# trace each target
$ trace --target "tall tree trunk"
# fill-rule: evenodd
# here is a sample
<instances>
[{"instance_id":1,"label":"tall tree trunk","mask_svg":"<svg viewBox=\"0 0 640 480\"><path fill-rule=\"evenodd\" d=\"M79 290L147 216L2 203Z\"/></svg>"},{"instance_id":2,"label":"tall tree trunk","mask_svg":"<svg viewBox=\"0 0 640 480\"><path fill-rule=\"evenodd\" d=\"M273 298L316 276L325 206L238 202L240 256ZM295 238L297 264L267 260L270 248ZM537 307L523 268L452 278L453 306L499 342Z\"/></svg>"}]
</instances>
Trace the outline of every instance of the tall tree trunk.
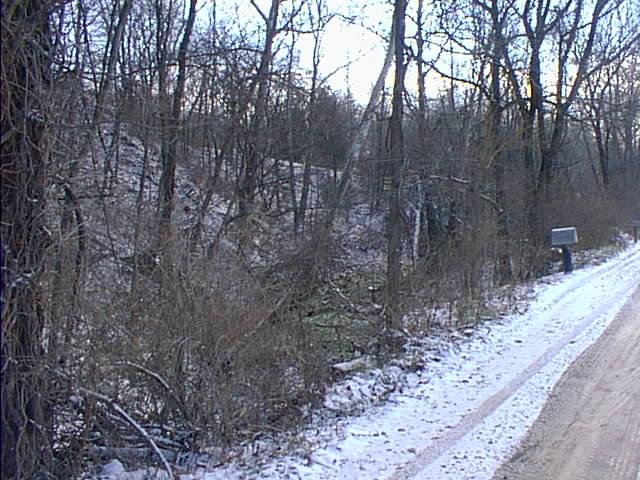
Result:
<instances>
[{"instance_id":1,"label":"tall tree trunk","mask_svg":"<svg viewBox=\"0 0 640 480\"><path fill-rule=\"evenodd\" d=\"M389 158L391 169L391 182L389 196L389 210L387 224L387 235L388 239L387 254L386 299L386 315L385 322L387 327L399 328L401 317L400 293L401 285L401 233L402 225L400 195L402 171L406 155L405 151L403 131L403 121L404 111L403 104L405 73L404 50L405 17L407 4L407 0L396 0L394 9L395 39L395 73L390 124L390 133Z\"/></svg>"},{"instance_id":2,"label":"tall tree trunk","mask_svg":"<svg viewBox=\"0 0 640 480\"><path fill-rule=\"evenodd\" d=\"M372 90L366 107L361 117L349 149L336 189L335 195L331 198L327 214L313 239L316 260L311 265L312 271L309 276L312 282L316 280L321 266L318 262L328 250L330 237L340 204L350 184L351 173L362 152L372 121L375 117L375 110L384 88L385 81L388 76L393 61L395 48L395 15L384 61Z\"/></svg>"},{"instance_id":3,"label":"tall tree trunk","mask_svg":"<svg viewBox=\"0 0 640 480\"><path fill-rule=\"evenodd\" d=\"M75 199L74 184L82 161L88 156L104 116L106 98L114 79L118 55L132 6L132 0L128 0L121 7L115 2L111 16L113 22L109 29L114 34L109 39L102 63L103 72L97 86L95 105L91 119L79 148L70 161L64 187L65 193L64 207L60 222L60 239L77 237L77 250L71 291L68 290L68 282L64 282L64 276L69 274L68 265L69 255L64 241L59 242L54 272L53 288L54 308L52 314L52 322L59 322L65 319L59 326L65 330L62 351L71 338L75 325L73 319L85 259L86 241L85 228L80 220L83 218L81 206ZM101 191L106 190L108 175L111 171L110 158L114 149L118 149L120 124L117 117L110 149L105 158L104 173ZM81 72L82 64L78 58L75 67ZM71 229L75 218L77 233L73 234ZM81 35L79 27L74 34ZM67 303L62 299L69 299L72 303Z\"/></svg>"},{"instance_id":4,"label":"tall tree trunk","mask_svg":"<svg viewBox=\"0 0 640 480\"><path fill-rule=\"evenodd\" d=\"M175 183L175 176L178 138L180 130L182 108L186 79L186 63L188 49L195 20L197 0L191 0L184 33L178 51L178 71L175 89L173 94L171 115L167 127L167 144L160 161L162 169L160 181L159 204L159 239L171 232L170 226L174 207Z\"/></svg>"},{"instance_id":5,"label":"tall tree trunk","mask_svg":"<svg viewBox=\"0 0 640 480\"><path fill-rule=\"evenodd\" d=\"M261 150L264 124L266 112L270 70L273 54L273 45L277 32L277 24L281 0L272 0L268 16L264 15L256 5L252 2L263 18L266 25L265 43L262 52L259 67L256 75L257 91L249 137L249 149L244 167L244 178L240 187L239 204L240 216L245 217L250 214L254 204L257 185L257 180Z\"/></svg>"},{"instance_id":6,"label":"tall tree trunk","mask_svg":"<svg viewBox=\"0 0 640 480\"><path fill-rule=\"evenodd\" d=\"M336 193L331 202L328 214L325 220L324 231L328 234L331 230L336 217L338 208L349 186L350 182L351 173L364 147L371 123L374 117L376 107L380 98L383 93L384 85L393 61L395 49L395 22L396 18L394 14L394 22L391 29L390 38L384 62L373 88L367 105L362 115L350 146L346 161L336 189Z\"/></svg>"},{"instance_id":7,"label":"tall tree trunk","mask_svg":"<svg viewBox=\"0 0 640 480\"><path fill-rule=\"evenodd\" d=\"M243 120L250 110L252 98L256 89L260 90L256 97L265 97L262 109L266 108L267 83L269 79L269 73L272 53L273 37L270 41L266 41L258 73L253 79L244 95L238 98L236 109L232 111L229 126L224 135L220 147L215 149L215 168L212 174L208 175L204 197L198 208L197 221L191 231L191 251L195 248L200 239L200 237L208 210L214 198L214 189L221 174L223 165L233 164L234 175L237 182L237 188L240 217L246 217L251 209L250 204L253 204L255 193L255 187L247 187L247 180L241 178L242 168L246 174L247 166L237 169L235 159L228 163L228 154L234 150L234 146L238 143L238 133L241 129ZM273 17L273 23L260 12L268 24L273 25L271 32L267 37L276 35L277 12L272 10L269 18ZM253 180L249 180L249 184L255 186L255 176L257 172L257 150L254 149L256 163L251 165L254 171ZM253 112L255 117L257 107L256 105ZM274 3L272 7L280 7ZM261 92L259 84L263 84ZM246 194L251 189L251 195ZM269 54L265 53L268 48ZM253 3L256 9L257 4Z\"/></svg>"},{"instance_id":8,"label":"tall tree trunk","mask_svg":"<svg viewBox=\"0 0 640 480\"><path fill-rule=\"evenodd\" d=\"M425 143L426 135L427 100L425 84L426 80L425 63L424 57L425 51L424 10L424 0L419 0L417 8L417 24L416 39L417 47L418 93L418 117L417 122L420 145L420 151L426 153ZM428 217L426 222L422 221L424 216L428 216L428 210L424 212L426 193L422 188L426 188L426 166L422 166L419 170L417 181L418 181L418 199L415 213L416 219L413 244L414 268L416 268L418 263L417 260L426 253L426 249L422 248L423 244L428 246L428 238L424 242L422 239L423 231L428 229Z\"/></svg>"},{"instance_id":9,"label":"tall tree trunk","mask_svg":"<svg viewBox=\"0 0 640 480\"><path fill-rule=\"evenodd\" d=\"M598 157L601 173L602 184L605 188L610 184L609 153L609 138L610 134L606 126L605 128L606 132L603 132L602 122L598 119L594 124L594 132L595 140L598 152Z\"/></svg>"},{"instance_id":10,"label":"tall tree trunk","mask_svg":"<svg viewBox=\"0 0 640 480\"><path fill-rule=\"evenodd\" d=\"M491 96L489 104L489 143L493 164L493 172L495 184L495 197L497 217L497 266L496 279L498 284L502 284L510 280L512 275L509 239L508 219L506 208L505 174L504 157L501 138L502 119L501 64L501 56L505 49L504 45L503 22L500 13L499 5L497 0L492 0L490 10L493 26L493 41L492 56L490 64L490 90Z\"/></svg>"},{"instance_id":11,"label":"tall tree trunk","mask_svg":"<svg viewBox=\"0 0 640 480\"><path fill-rule=\"evenodd\" d=\"M582 50L577 59L577 70L574 75L574 79L565 98L561 98L558 94L555 115L552 122L550 137L547 143L541 144L542 156L542 167L540 173L539 184L544 183L548 188L553 176L553 169L562 145L568 121L569 111L576 99L583 83L589 75L596 70L590 65L593 58L593 49L599 30L598 28L604 13L611 0L596 0L591 15L588 32ZM565 42L561 45L566 53L560 60L560 64L566 64L576 41L578 31L581 27L582 18L576 15L571 29L566 36ZM558 73L558 91L561 91L561 87L565 82L564 74ZM579 0L576 7L580 12L584 7L584 0ZM627 46L620 46L621 50ZM637 39L632 43L637 43Z\"/></svg>"},{"instance_id":12,"label":"tall tree trunk","mask_svg":"<svg viewBox=\"0 0 640 480\"><path fill-rule=\"evenodd\" d=\"M167 183L167 179L162 178L169 158L169 143L170 133L168 129L170 122L169 118L170 114L168 88L169 67L168 63L169 49L169 37L173 22L171 10L165 12L165 0L155 0L154 7L156 29L155 34L155 60L157 65L158 99L158 114L160 137L160 152L161 174L158 201L158 230L157 234L158 248L168 234L165 228L166 219L167 215L171 216L173 209L172 204L165 205L168 196L173 194L162 190ZM170 9L173 2L169 2Z\"/></svg>"},{"instance_id":13,"label":"tall tree trunk","mask_svg":"<svg viewBox=\"0 0 640 480\"><path fill-rule=\"evenodd\" d=\"M545 195L551 182L552 174L552 159L545 154L546 136L546 129L544 105L544 94L541 70L541 48L547 32L547 18L549 13L548 2L542 0L535 2L526 2L523 20L525 29L531 51L528 66L530 96L527 108L522 109L524 129L524 154L526 181L529 186L526 196L528 232L530 244L530 249L528 262L533 273L541 268L541 258L540 253L544 240L544 218L546 203ZM537 170L535 162L536 152L540 153L540 164ZM532 23L533 6L535 9L535 24Z\"/></svg>"},{"instance_id":14,"label":"tall tree trunk","mask_svg":"<svg viewBox=\"0 0 640 480\"><path fill-rule=\"evenodd\" d=\"M287 149L289 160L289 185L291 208L294 216L293 227L294 237L298 234L300 222L296 188L297 178L295 167L296 162L299 158L298 150L294 138L294 122L292 112L293 108L292 104L293 96L293 71L296 42L296 33L292 32L291 44L289 53L287 73L286 107L287 119Z\"/></svg>"},{"instance_id":15,"label":"tall tree trunk","mask_svg":"<svg viewBox=\"0 0 640 480\"><path fill-rule=\"evenodd\" d=\"M45 207L48 178L47 172L46 99L50 75L49 49L50 45L49 16L49 2L33 0L28 2L18 1L5 2L2 9L2 53L1 110L2 148L1 153L2 241L6 246L7 292L2 293L7 302L2 311L2 459L2 477L9 479L31 478L36 472L50 470L52 466L52 420L49 406L52 394L45 367L43 302L44 298L43 275L45 267L45 251L48 241L45 226Z\"/></svg>"},{"instance_id":16,"label":"tall tree trunk","mask_svg":"<svg viewBox=\"0 0 640 480\"><path fill-rule=\"evenodd\" d=\"M321 58L321 32L319 26L314 34L314 42L312 62L313 66L309 99L308 112L306 120L307 127L311 130L315 126L316 120L316 104L319 76L319 69ZM295 217L295 231L297 235L300 230L304 231L305 221L309 200L309 196L312 178L311 171L313 160L313 152L316 150L312 147L304 156L303 182L297 211ZM319 24L323 22L322 16L323 0L319 0L316 4L318 19Z\"/></svg>"},{"instance_id":17,"label":"tall tree trunk","mask_svg":"<svg viewBox=\"0 0 640 480\"><path fill-rule=\"evenodd\" d=\"M427 101L425 83L426 79L424 55L425 38L424 37L424 0L419 0L417 10L417 30L416 34L417 52L418 88L418 129L420 141L424 141L426 134L426 105Z\"/></svg>"}]
</instances>

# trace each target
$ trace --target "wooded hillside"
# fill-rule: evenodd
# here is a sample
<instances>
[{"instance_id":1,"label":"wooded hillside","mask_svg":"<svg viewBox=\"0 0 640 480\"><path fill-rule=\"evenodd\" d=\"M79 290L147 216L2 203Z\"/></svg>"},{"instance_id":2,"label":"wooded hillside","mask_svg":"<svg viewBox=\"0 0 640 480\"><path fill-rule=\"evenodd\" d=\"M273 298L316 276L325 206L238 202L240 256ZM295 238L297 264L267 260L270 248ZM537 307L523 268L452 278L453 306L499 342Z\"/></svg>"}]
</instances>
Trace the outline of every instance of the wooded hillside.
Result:
<instances>
[{"instance_id":1,"label":"wooded hillside","mask_svg":"<svg viewBox=\"0 0 640 480\"><path fill-rule=\"evenodd\" d=\"M6 0L2 6L1 80L2 298L2 478L73 478L94 463L115 456L168 467L182 453L229 446L264 431L285 430L305 422L327 385L342 374L331 365L367 355L383 360L399 350L408 335L428 335L443 316L415 313L448 309L448 322L465 324L496 315L487 299L555 268L548 237L551 227L577 226L581 249L605 245L640 216L640 3L636 0L464 0L379 2L387 13L383 18L366 18L366 1L294 0L209 1L201 0ZM376 66L369 103L359 103L348 85L335 85L325 66L330 27L336 23L375 30L386 54ZM350 75L358 75L353 64L343 66Z\"/></svg>"}]
</instances>

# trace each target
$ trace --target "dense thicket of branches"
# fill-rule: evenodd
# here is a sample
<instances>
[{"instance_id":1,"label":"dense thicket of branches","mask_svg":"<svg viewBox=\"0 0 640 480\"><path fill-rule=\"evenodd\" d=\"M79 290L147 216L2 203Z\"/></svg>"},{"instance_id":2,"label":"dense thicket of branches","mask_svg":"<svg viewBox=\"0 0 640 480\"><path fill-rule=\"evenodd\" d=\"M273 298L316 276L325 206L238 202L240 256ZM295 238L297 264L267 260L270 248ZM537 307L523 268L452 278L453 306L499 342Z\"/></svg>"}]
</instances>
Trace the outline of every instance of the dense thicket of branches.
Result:
<instances>
[{"instance_id":1,"label":"dense thicket of branches","mask_svg":"<svg viewBox=\"0 0 640 480\"><path fill-rule=\"evenodd\" d=\"M2 9L2 85L1 89L2 169L2 233L3 261L7 262L8 288L2 290L2 467L10 477L27 478L33 471L51 465L51 448L50 393L51 386L45 366L46 353L43 348L45 324L43 276L46 250L49 242L46 225L46 190L49 183L47 168L48 141L46 123L49 83L49 28L46 2L35 1Z\"/></svg>"},{"instance_id":2,"label":"dense thicket of branches","mask_svg":"<svg viewBox=\"0 0 640 480\"><path fill-rule=\"evenodd\" d=\"M182 0L12 0L3 2L1 78L2 272L2 478L30 478L39 473L67 478L103 458L118 456L132 461L168 463L180 452L234 443L259 431L284 429L301 422L332 376L330 363L391 348L389 329L408 329L405 314L415 307L450 305L461 322L473 317L492 288L543 274L549 263L548 230L555 225L577 225L583 247L602 245L640 213L640 6L636 0L450 0L435 2L387 2L387 31L379 33L387 53L368 105L360 105L336 84L325 67L327 38L336 22L366 22L330 9L326 0L189 2Z\"/></svg>"}]
</instances>

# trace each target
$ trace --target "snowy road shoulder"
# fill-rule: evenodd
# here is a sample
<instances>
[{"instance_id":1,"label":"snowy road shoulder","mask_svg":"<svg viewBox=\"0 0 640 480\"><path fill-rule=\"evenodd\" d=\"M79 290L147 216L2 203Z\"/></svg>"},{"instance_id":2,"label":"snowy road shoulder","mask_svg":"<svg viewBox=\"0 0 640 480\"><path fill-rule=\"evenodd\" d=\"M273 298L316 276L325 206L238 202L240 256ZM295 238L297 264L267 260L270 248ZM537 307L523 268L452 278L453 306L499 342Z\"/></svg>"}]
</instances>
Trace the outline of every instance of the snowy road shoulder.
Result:
<instances>
[{"instance_id":1,"label":"snowy road shoulder","mask_svg":"<svg viewBox=\"0 0 640 480\"><path fill-rule=\"evenodd\" d=\"M386 403L361 416L345 421L340 437L310 452L305 459L289 457L270 463L249 478L358 479L490 479L495 470L517 446L540 412L552 388L572 362L600 336L640 283L640 248L636 245L605 264L583 269L558 281L537 287L537 297L526 314L496 322L482 334L461 345L459 350L430 365L410 379L411 386L400 393L393 394ZM224 478L247 478L247 474L230 467L206 475L209 480Z\"/></svg>"}]
</instances>

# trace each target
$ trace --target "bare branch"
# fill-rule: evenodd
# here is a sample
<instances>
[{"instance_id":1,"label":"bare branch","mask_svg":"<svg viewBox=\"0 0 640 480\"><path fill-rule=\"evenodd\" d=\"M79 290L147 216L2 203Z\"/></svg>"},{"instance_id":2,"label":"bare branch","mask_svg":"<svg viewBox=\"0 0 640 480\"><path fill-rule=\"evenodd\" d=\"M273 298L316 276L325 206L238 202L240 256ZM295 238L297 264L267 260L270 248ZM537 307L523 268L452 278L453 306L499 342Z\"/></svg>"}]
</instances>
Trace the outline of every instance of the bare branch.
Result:
<instances>
[{"instance_id":1,"label":"bare branch","mask_svg":"<svg viewBox=\"0 0 640 480\"><path fill-rule=\"evenodd\" d=\"M138 423L113 399L105 395L83 387L77 387L78 392L79 392L92 397L102 402L112 408L117 413L144 438L158 457L171 480L175 480L175 477L171 468L166 458L153 439L143 427ZM67 375L61 374L65 377Z\"/></svg>"}]
</instances>

